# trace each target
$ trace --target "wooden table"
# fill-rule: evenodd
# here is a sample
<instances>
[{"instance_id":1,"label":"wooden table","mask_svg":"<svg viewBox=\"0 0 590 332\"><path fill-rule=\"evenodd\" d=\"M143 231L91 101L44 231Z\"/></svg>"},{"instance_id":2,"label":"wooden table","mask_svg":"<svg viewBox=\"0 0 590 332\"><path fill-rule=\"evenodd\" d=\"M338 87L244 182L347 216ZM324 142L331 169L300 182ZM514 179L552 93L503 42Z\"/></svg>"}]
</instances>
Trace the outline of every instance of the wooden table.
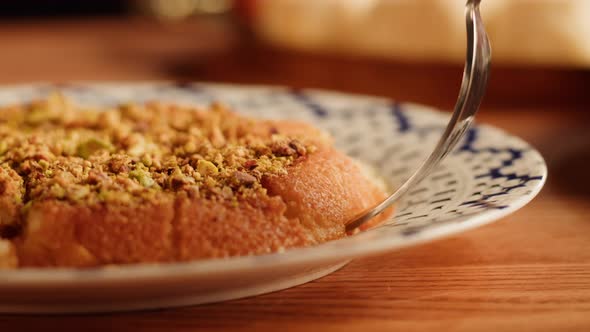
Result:
<instances>
[{"instance_id":1,"label":"wooden table","mask_svg":"<svg viewBox=\"0 0 590 332\"><path fill-rule=\"evenodd\" d=\"M158 311L105 315L67 316L0 316L0 331L35 330L108 330L188 331L198 329L252 331L368 330L455 331L581 331L590 329L590 186L587 163L590 159L588 125L590 73L583 71L548 70L498 67L494 72L489 94L479 120L501 127L530 141L544 154L552 171L545 189L530 205L497 223L442 240L376 257L355 261L334 274L299 287L267 295L224 303ZM254 43L226 23L201 21L165 26L143 21L92 20L72 22L3 23L0 27L0 83L36 81L177 79L289 84L297 86L312 86L383 95L422 102L447 108L452 105L461 75L460 66L402 64L327 56L315 56L269 50Z\"/></svg>"}]
</instances>

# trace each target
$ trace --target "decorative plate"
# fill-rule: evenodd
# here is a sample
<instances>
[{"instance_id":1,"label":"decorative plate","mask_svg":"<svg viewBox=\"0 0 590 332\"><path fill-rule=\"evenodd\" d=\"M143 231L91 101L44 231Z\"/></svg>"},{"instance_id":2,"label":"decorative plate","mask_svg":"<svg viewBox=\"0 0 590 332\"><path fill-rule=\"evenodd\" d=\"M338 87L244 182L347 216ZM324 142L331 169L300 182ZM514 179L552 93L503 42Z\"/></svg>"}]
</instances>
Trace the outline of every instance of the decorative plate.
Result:
<instances>
[{"instance_id":1,"label":"decorative plate","mask_svg":"<svg viewBox=\"0 0 590 332\"><path fill-rule=\"evenodd\" d=\"M0 312L43 312L48 313L114 311L169 307L220 301L255 295L287 288L319 278L339 268L352 259L380 253L458 233L496 220L522 207L540 191L548 172L540 154L522 140L490 126L478 125L469 130L464 140L427 179L407 194L397 205L396 214L382 226L347 238L308 248L289 250L283 253L225 259L214 259L183 263L123 266L79 270L71 269L29 269L0 271ZM373 167L391 187L401 184L430 152L447 122L449 115L423 106L395 102L385 99L311 90L294 90L286 88L206 84L130 83L80 84L40 84L0 87L0 104L23 102L59 90L82 104L101 105L129 101L161 100L179 103L203 105L219 100L248 115L270 118L290 118L308 121L330 132L341 150Z\"/></svg>"}]
</instances>

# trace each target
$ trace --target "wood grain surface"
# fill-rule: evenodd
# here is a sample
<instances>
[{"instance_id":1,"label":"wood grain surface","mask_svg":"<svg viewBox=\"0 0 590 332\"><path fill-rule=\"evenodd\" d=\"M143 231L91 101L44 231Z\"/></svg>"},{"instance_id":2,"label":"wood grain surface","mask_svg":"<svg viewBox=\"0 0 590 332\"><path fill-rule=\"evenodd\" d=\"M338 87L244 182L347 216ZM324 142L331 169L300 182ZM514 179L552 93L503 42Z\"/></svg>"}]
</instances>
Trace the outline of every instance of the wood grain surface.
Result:
<instances>
[{"instance_id":1,"label":"wood grain surface","mask_svg":"<svg viewBox=\"0 0 590 332\"><path fill-rule=\"evenodd\" d=\"M548 185L530 205L496 223L452 237L380 256L354 261L336 273L299 287L258 297L216 304L166 310L119 314L47 316L0 315L0 331L43 330L75 331L98 330L186 331L201 330L264 331L432 331L590 331L590 178L588 174L590 158L588 72L527 68L499 68L493 71L490 92L478 121L499 126L531 142L546 157L550 170ZM294 54L284 50L270 50L255 43L247 34L224 22L197 21L167 26L137 19L126 21L108 20L0 23L0 83L39 81L172 79L287 84L298 86L312 86L388 96L447 108L453 105L462 69L441 64L413 65L397 63L381 63L365 59L339 59L331 56Z\"/></svg>"}]
</instances>

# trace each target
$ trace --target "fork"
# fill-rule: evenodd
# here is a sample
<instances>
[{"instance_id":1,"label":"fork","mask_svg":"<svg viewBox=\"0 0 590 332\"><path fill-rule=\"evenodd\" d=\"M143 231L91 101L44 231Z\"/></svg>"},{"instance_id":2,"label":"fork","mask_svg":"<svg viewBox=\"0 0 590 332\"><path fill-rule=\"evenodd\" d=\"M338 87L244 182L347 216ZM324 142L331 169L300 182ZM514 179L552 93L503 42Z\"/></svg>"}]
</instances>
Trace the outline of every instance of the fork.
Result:
<instances>
[{"instance_id":1,"label":"fork","mask_svg":"<svg viewBox=\"0 0 590 332\"><path fill-rule=\"evenodd\" d=\"M445 130L431 154L409 178L394 192L380 203L354 217L346 223L346 232L352 234L358 232L360 227L389 207L409 190L423 180L457 144L470 126L479 108L487 86L491 57L491 50L486 32L480 15L479 6L481 0L468 0L466 6L465 13L467 33L467 50L465 66L459 94L452 116Z\"/></svg>"}]
</instances>

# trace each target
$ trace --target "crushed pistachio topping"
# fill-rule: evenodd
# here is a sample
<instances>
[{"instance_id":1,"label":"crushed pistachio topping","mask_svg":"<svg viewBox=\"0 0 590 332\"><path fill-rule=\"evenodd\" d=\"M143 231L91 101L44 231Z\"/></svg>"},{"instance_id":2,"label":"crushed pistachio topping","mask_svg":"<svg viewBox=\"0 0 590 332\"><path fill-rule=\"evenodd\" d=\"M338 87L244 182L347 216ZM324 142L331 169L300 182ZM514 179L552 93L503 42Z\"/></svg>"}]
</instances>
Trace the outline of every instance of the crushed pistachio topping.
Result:
<instances>
[{"instance_id":1,"label":"crushed pistachio topping","mask_svg":"<svg viewBox=\"0 0 590 332\"><path fill-rule=\"evenodd\" d=\"M219 104L214 104L208 110L159 103L127 104L109 109L87 109L75 105L60 94L53 94L46 99L25 105L6 107L0 110L0 164L13 169L23 178L25 189L22 202L27 209L32 201L50 199L65 200L75 203L125 202L134 199L152 199L160 192L184 192L190 197L236 201L242 198L267 194L261 183L262 176L286 174L288 166L316 149L310 142L282 135L273 127L266 131L252 130L258 123L254 120L238 116Z\"/></svg>"}]
</instances>

